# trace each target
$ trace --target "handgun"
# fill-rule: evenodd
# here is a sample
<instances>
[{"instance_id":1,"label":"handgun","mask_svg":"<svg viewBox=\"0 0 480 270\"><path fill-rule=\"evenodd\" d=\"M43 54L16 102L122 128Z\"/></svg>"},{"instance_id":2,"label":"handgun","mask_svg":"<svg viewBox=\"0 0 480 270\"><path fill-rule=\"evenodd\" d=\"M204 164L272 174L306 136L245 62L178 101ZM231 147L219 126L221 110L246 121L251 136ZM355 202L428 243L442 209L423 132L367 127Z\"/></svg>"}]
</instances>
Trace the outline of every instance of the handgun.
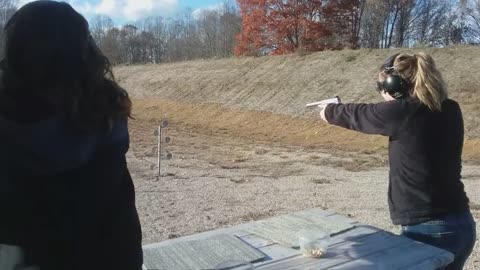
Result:
<instances>
[{"instance_id":1,"label":"handgun","mask_svg":"<svg viewBox=\"0 0 480 270\"><path fill-rule=\"evenodd\" d=\"M336 104L341 103L341 100L339 96L334 97L336 98L327 99L316 102L310 103L305 106L307 107L311 107L323 105L332 104Z\"/></svg>"}]
</instances>

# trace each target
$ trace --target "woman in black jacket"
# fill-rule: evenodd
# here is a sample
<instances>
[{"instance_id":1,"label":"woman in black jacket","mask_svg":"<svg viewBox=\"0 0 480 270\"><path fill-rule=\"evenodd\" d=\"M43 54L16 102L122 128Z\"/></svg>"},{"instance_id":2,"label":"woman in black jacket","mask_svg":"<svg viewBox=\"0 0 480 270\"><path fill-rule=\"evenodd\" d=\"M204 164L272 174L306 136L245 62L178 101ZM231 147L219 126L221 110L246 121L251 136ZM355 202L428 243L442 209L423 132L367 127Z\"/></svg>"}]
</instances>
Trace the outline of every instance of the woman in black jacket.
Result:
<instances>
[{"instance_id":1,"label":"woman in black jacket","mask_svg":"<svg viewBox=\"0 0 480 270\"><path fill-rule=\"evenodd\" d=\"M458 104L447 97L446 85L431 56L424 53L411 54L396 54L389 58L381 67L377 87L386 102L374 104L332 104L323 108L320 115L327 123L369 134L379 134L389 137L389 151L390 177L388 199L391 217L394 224L402 226L402 235L455 253L455 261L446 269L462 269L474 246L476 235L475 223L469 209L469 203L461 178L461 161L464 133L462 113Z\"/></svg>"},{"instance_id":2,"label":"woman in black jacket","mask_svg":"<svg viewBox=\"0 0 480 270\"><path fill-rule=\"evenodd\" d=\"M36 1L20 8L5 27L6 42L4 58L1 63L0 110L0 217L0 243L21 247L24 251L26 265L36 265L42 270L126 269L131 270L142 269L141 228L136 208L133 183L127 168L125 155L129 146L127 122L131 109L131 103L127 94L114 80L109 62L96 46L90 34L87 21L68 4L51 1Z\"/></svg>"}]
</instances>

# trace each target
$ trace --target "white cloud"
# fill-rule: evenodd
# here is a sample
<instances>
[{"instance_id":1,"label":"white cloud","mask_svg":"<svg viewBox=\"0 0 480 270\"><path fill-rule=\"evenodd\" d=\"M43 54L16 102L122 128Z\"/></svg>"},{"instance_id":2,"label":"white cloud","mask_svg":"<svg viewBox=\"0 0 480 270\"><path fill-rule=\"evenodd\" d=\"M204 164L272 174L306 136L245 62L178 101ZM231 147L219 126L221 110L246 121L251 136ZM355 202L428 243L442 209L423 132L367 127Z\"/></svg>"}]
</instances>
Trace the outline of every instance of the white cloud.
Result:
<instances>
[{"instance_id":1,"label":"white cloud","mask_svg":"<svg viewBox=\"0 0 480 270\"><path fill-rule=\"evenodd\" d=\"M116 1L114 0L102 0L102 2L95 8L95 12L101 14L108 15L112 15L115 10L116 6Z\"/></svg>"},{"instance_id":2,"label":"white cloud","mask_svg":"<svg viewBox=\"0 0 480 270\"><path fill-rule=\"evenodd\" d=\"M106 15L112 18L116 19L133 21L144 17L156 15L162 15L164 16L172 13L177 8L178 0L100 0L100 2L93 4L84 0L69 0L68 2L79 12L88 17L96 15ZM20 0L21 5L34 1L32 0Z\"/></svg>"},{"instance_id":3,"label":"white cloud","mask_svg":"<svg viewBox=\"0 0 480 270\"><path fill-rule=\"evenodd\" d=\"M135 20L139 18L143 14L148 13L153 10L153 5L152 0L126 0L126 5L123 9L123 13L125 17L131 20Z\"/></svg>"},{"instance_id":4,"label":"white cloud","mask_svg":"<svg viewBox=\"0 0 480 270\"><path fill-rule=\"evenodd\" d=\"M19 6L22 6L27 3L35 1L33 0L20 0L19 2Z\"/></svg>"},{"instance_id":5,"label":"white cloud","mask_svg":"<svg viewBox=\"0 0 480 270\"><path fill-rule=\"evenodd\" d=\"M220 11L220 12L225 10L225 6L223 3L219 3L217 4L211 5L204 8L200 8L196 9L192 12L192 16L196 19L200 18L203 12L208 11Z\"/></svg>"},{"instance_id":6,"label":"white cloud","mask_svg":"<svg viewBox=\"0 0 480 270\"><path fill-rule=\"evenodd\" d=\"M123 11L122 9L123 16L129 20L135 20L144 17L154 15L163 15L168 14L174 11L177 6L177 0L123 0L124 4Z\"/></svg>"}]
</instances>

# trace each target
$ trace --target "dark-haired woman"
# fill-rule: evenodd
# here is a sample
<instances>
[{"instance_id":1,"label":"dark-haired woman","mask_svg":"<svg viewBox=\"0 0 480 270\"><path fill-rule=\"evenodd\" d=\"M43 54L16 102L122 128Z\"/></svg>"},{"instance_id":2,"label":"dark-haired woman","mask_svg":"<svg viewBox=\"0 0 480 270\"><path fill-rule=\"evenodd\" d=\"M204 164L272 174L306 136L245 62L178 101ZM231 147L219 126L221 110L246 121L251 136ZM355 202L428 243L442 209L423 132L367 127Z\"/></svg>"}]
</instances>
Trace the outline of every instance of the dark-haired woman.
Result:
<instances>
[{"instance_id":1,"label":"dark-haired woman","mask_svg":"<svg viewBox=\"0 0 480 270\"><path fill-rule=\"evenodd\" d=\"M4 58L1 63L0 110L0 243L23 248L25 256L25 266L34 265L43 270L142 269L141 229L135 203L134 186L127 167L125 155L129 146L127 120L130 115L131 103L127 93L114 81L109 62L101 53L91 38L87 21L68 4L51 1L36 1L28 4L19 9L5 27L6 42Z\"/></svg>"},{"instance_id":2,"label":"dark-haired woman","mask_svg":"<svg viewBox=\"0 0 480 270\"><path fill-rule=\"evenodd\" d=\"M446 85L431 56L424 53L411 54L396 54L389 58L380 68L378 90L387 102L373 104L334 104L326 106L321 112L321 117L328 123L369 134L379 134L389 137L389 149L390 177L388 199L391 217L394 224L401 225L403 236L450 251L455 255L455 261L445 269L462 269L473 249L476 238L475 222L469 209L469 203L461 178L461 159L464 135L463 118L458 103L448 98Z\"/></svg>"}]
</instances>

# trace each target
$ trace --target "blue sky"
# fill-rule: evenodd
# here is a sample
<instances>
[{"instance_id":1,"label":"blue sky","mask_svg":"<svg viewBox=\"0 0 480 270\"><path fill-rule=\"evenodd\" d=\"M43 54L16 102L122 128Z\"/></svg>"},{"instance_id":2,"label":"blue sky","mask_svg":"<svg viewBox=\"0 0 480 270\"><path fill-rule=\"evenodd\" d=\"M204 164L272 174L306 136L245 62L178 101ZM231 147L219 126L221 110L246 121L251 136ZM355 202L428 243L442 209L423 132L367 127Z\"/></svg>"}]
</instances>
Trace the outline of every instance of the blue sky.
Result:
<instances>
[{"instance_id":1,"label":"blue sky","mask_svg":"<svg viewBox=\"0 0 480 270\"><path fill-rule=\"evenodd\" d=\"M178 2L180 6L180 7L184 8L185 7L190 7L194 9L203 8L217 5L223 1L219 0L179 0Z\"/></svg>"},{"instance_id":2,"label":"blue sky","mask_svg":"<svg viewBox=\"0 0 480 270\"><path fill-rule=\"evenodd\" d=\"M112 18L117 23L121 23L138 20L150 16L155 16L159 15L164 17L173 16L178 12L188 7L192 8L194 10L209 8L213 8L219 5L224 1L221 0L62 0L68 2L78 11L88 18L91 18L97 14L106 15ZM21 0L21 5L33 0Z\"/></svg>"}]
</instances>

